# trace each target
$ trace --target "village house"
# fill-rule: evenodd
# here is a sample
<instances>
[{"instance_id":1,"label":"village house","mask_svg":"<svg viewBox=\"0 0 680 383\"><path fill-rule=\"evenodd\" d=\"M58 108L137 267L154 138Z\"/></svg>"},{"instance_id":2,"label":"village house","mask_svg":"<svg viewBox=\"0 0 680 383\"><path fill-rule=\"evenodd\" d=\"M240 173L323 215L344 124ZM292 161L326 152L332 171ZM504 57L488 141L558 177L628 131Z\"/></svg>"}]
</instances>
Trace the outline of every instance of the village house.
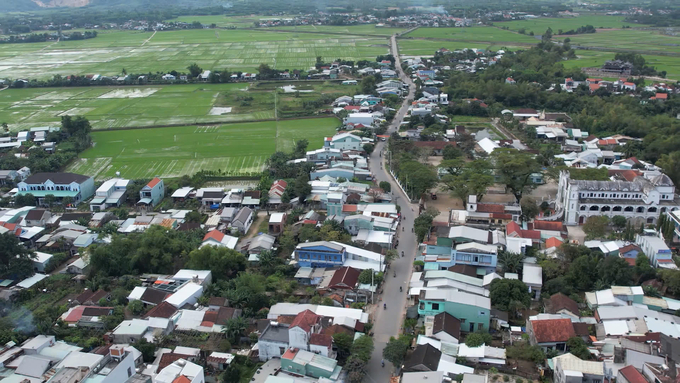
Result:
<instances>
[{"instance_id":1,"label":"village house","mask_svg":"<svg viewBox=\"0 0 680 383\"><path fill-rule=\"evenodd\" d=\"M119 207L124 200L127 187L131 180L117 178L113 178L104 182L100 187L96 189L94 198L90 202L90 211L103 211L111 207Z\"/></svg>"},{"instance_id":2,"label":"village house","mask_svg":"<svg viewBox=\"0 0 680 383\"><path fill-rule=\"evenodd\" d=\"M165 189L163 181L160 178L156 177L146 185L140 190L140 201L137 203L146 206L155 207L164 198L165 194Z\"/></svg>"},{"instance_id":3,"label":"village house","mask_svg":"<svg viewBox=\"0 0 680 383\"><path fill-rule=\"evenodd\" d=\"M461 323L461 332L489 331L491 305L489 298L454 290L434 289L436 290L422 290L419 297L418 314L422 316L435 315L446 312L459 319Z\"/></svg>"},{"instance_id":4,"label":"village house","mask_svg":"<svg viewBox=\"0 0 680 383\"><path fill-rule=\"evenodd\" d=\"M534 320L528 319L526 323L530 342L533 345L538 345L545 351L549 351L554 350L561 353L566 352L566 342L571 338L576 336L571 319L556 319Z\"/></svg>"},{"instance_id":5,"label":"village house","mask_svg":"<svg viewBox=\"0 0 680 383\"><path fill-rule=\"evenodd\" d=\"M24 195L29 194L35 197L38 205L44 205L44 198L48 195L52 195L56 197L57 201L63 201L64 198L72 198L72 203L77 204L93 196L95 191L93 178L72 173L35 173L17 184L17 195Z\"/></svg>"}]
</instances>

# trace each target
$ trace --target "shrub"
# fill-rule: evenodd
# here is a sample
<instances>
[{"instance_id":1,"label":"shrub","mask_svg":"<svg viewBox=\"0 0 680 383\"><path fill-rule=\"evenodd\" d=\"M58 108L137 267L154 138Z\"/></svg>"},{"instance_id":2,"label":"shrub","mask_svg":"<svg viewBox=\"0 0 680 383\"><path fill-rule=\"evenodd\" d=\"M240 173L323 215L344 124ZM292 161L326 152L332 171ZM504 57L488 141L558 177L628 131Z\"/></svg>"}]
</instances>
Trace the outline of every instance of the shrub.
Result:
<instances>
[{"instance_id":1,"label":"shrub","mask_svg":"<svg viewBox=\"0 0 680 383\"><path fill-rule=\"evenodd\" d=\"M508 375L504 375L503 377L503 381L505 382L509 382L510 378Z\"/></svg>"}]
</instances>

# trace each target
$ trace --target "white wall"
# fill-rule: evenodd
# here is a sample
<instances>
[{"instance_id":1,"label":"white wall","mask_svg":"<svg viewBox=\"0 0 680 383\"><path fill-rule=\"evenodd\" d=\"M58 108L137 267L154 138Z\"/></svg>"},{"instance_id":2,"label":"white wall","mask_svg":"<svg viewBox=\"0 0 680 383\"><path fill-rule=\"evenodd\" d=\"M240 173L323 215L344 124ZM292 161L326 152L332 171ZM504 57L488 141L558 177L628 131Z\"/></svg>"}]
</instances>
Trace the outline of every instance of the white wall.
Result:
<instances>
[{"instance_id":1,"label":"white wall","mask_svg":"<svg viewBox=\"0 0 680 383\"><path fill-rule=\"evenodd\" d=\"M283 355L280 351L280 347L284 347L284 352L288 345L286 344L259 340L258 344L259 352L259 357L260 361L266 361L274 357L280 357Z\"/></svg>"},{"instance_id":2,"label":"white wall","mask_svg":"<svg viewBox=\"0 0 680 383\"><path fill-rule=\"evenodd\" d=\"M298 348L304 350L309 351L309 346L308 348L309 340L309 335L304 330L299 327L289 328L289 343L290 347Z\"/></svg>"}]
</instances>

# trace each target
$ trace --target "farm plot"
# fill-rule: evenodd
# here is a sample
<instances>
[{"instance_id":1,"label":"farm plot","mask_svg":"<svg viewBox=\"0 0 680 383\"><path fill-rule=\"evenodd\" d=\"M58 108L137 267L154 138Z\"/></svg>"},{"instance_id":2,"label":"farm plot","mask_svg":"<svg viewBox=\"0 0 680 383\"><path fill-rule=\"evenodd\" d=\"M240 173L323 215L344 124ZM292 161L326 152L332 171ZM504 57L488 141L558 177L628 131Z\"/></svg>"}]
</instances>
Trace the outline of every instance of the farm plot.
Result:
<instances>
[{"instance_id":1,"label":"farm plot","mask_svg":"<svg viewBox=\"0 0 680 383\"><path fill-rule=\"evenodd\" d=\"M258 95L257 99L247 103L247 107L242 107L239 98L243 98L247 93L243 91L248 85L242 84L203 84L133 87L52 88L8 89L0 92L0 121L8 123L13 131L59 123L63 115L82 115L88 118L95 130L128 127L160 126L270 119L274 118L274 97L271 93ZM210 114L214 106L226 108L233 107L230 113ZM225 100L226 104L215 105L218 100Z\"/></svg>"},{"instance_id":2,"label":"farm plot","mask_svg":"<svg viewBox=\"0 0 680 383\"><path fill-rule=\"evenodd\" d=\"M7 44L0 46L0 77L23 78L49 78L55 75L87 74L118 75L125 69L129 73L184 71L191 63L196 63L204 69L213 70L254 71L262 62L279 69L301 69L313 65L317 56L329 61L341 58L350 60L373 59L378 55L388 53L387 40L379 37L344 36L319 33L295 33L247 30L202 29L160 32L156 33L125 31L102 32L97 38L77 41L66 41L53 44Z\"/></svg>"},{"instance_id":3,"label":"farm plot","mask_svg":"<svg viewBox=\"0 0 680 383\"><path fill-rule=\"evenodd\" d=\"M534 37L520 34L505 30L493 27L483 27L460 28L420 28L405 35L405 37L422 38L443 39L455 41L501 43L505 43L509 44L514 43L536 44L538 41Z\"/></svg>"},{"instance_id":4,"label":"farm plot","mask_svg":"<svg viewBox=\"0 0 680 383\"><path fill-rule=\"evenodd\" d=\"M527 34L532 31L536 35L542 35L549 28L553 29L553 34L557 34L560 29L565 32L571 30L575 30L581 26L592 25L596 28L621 28L625 26L634 27L643 25L624 22L625 16L586 15L577 17L551 18L540 18L528 20L523 20L500 22L493 23L496 26L503 27L507 27L511 30L515 31L524 28Z\"/></svg>"},{"instance_id":5,"label":"farm plot","mask_svg":"<svg viewBox=\"0 0 680 383\"><path fill-rule=\"evenodd\" d=\"M336 118L317 118L311 119L228 124L216 126L191 126L92 132L94 147L82 153L81 157L68 167L68 171L89 175L99 179L105 179L114 175L119 171L123 177L134 179L149 178L157 175L164 177L178 177L186 174L191 175L200 170L220 171L228 175L250 175L262 170L268 157L276 150L291 150L295 141L304 138L309 140L309 149L315 149L322 145L324 136L332 135L339 124Z\"/></svg>"},{"instance_id":6,"label":"farm plot","mask_svg":"<svg viewBox=\"0 0 680 383\"><path fill-rule=\"evenodd\" d=\"M668 52L680 57L680 37L660 34L656 31L644 30L635 30L627 29L625 30L609 30L599 31L593 34L587 34L570 36L572 46L578 45L594 47L604 50L622 50L635 51L644 55L647 52L651 53L658 52Z\"/></svg>"}]
</instances>

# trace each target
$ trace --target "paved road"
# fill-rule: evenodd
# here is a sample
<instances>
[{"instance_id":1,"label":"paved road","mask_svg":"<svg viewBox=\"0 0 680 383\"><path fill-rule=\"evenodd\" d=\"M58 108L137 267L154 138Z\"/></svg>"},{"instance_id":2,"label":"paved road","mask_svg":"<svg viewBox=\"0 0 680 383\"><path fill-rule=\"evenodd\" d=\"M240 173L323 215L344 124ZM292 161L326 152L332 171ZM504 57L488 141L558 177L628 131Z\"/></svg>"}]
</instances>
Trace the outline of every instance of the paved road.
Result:
<instances>
[{"instance_id":1,"label":"paved road","mask_svg":"<svg viewBox=\"0 0 680 383\"><path fill-rule=\"evenodd\" d=\"M386 181L391 182L394 201L401 206L402 221L398 230L399 245L397 249L400 255L404 250L404 257L400 257L393 261L385 277L386 281L383 286L383 293L375 311L373 332L375 348L371 359L368 364L368 372L365 382L382 383L387 382L395 369L389 362L385 361L385 367L381 367L382 353L383 349L391 336L397 336L400 332L404 317L408 285L411 275L417 244L415 236L412 232L413 221L417 213L417 205L411 203L392 178L385 170L385 165L381 166L384 158L380 153L386 154L386 142L379 142L370 157L369 167L377 182ZM400 79L410 85L409 93L388 130L388 135L396 130L406 113L408 106L408 100L414 98L415 86L401 69L396 41L396 37L392 35L391 44L391 51L396 59L396 64ZM383 303L387 304L387 308L383 309ZM398 291L400 286L404 292Z\"/></svg>"}]
</instances>

